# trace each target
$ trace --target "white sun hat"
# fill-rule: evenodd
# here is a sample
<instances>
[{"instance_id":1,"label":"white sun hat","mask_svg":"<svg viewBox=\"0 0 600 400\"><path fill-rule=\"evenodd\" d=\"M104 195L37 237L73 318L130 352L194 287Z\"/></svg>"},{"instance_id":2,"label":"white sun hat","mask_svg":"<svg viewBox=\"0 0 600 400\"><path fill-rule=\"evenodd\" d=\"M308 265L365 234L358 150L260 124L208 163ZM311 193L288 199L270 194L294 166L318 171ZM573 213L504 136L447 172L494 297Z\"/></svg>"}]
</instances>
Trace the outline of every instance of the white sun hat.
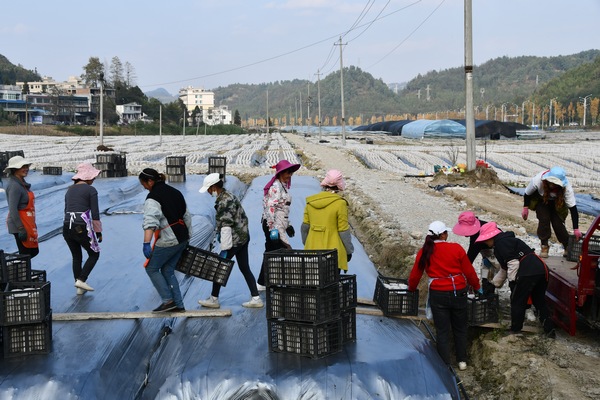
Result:
<instances>
[{"instance_id":1,"label":"white sun hat","mask_svg":"<svg viewBox=\"0 0 600 400\"><path fill-rule=\"evenodd\" d=\"M25 159L24 157L18 155L9 159L8 165L3 172L8 173L10 169L19 169L26 165L30 165L33 163L30 161Z\"/></svg>"},{"instance_id":2,"label":"white sun hat","mask_svg":"<svg viewBox=\"0 0 600 400\"><path fill-rule=\"evenodd\" d=\"M217 183L221 180L220 175L219 173L211 173L204 178L203 184L201 188L199 190L200 193L204 193L207 192L208 188Z\"/></svg>"}]
</instances>

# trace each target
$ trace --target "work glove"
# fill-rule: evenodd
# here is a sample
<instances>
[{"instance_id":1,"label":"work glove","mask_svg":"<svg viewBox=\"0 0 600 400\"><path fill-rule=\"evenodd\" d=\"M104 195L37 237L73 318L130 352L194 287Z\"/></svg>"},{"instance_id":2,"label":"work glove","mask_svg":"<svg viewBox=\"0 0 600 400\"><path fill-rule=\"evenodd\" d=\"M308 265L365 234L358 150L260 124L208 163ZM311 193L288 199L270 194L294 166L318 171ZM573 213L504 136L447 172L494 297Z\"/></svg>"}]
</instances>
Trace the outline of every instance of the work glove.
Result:
<instances>
[{"instance_id":1,"label":"work glove","mask_svg":"<svg viewBox=\"0 0 600 400\"><path fill-rule=\"evenodd\" d=\"M143 253L144 255L148 260L151 256L152 252L152 250L150 242L144 242L143 245Z\"/></svg>"},{"instance_id":2,"label":"work glove","mask_svg":"<svg viewBox=\"0 0 600 400\"><path fill-rule=\"evenodd\" d=\"M18 234L18 239L22 242L26 241L27 239L27 232L25 231L19 231Z\"/></svg>"},{"instance_id":3,"label":"work glove","mask_svg":"<svg viewBox=\"0 0 600 400\"><path fill-rule=\"evenodd\" d=\"M96 232L96 234L95 232L98 243L101 243L102 241L102 239L103 237L101 232Z\"/></svg>"},{"instance_id":4,"label":"work glove","mask_svg":"<svg viewBox=\"0 0 600 400\"><path fill-rule=\"evenodd\" d=\"M521 215L523 219L523 220L527 220L528 219L529 209L528 207L523 207Z\"/></svg>"},{"instance_id":5,"label":"work glove","mask_svg":"<svg viewBox=\"0 0 600 400\"><path fill-rule=\"evenodd\" d=\"M278 230L274 228L275 229L271 229L269 234L270 240L274 241L279 240L279 232Z\"/></svg>"},{"instance_id":6,"label":"work glove","mask_svg":"<svg viewBox=\"0 0 600 400\"><path fill-rule=\"evenodd\" d=\"M291 238L295 236L295 228L294 230L293 226L289 225L286 229L286 231L287 235Z\"/></svg>"},{"instance_id":7,"label":"work glove","mask_svg":"<svg viewBox=\"0 0 600 400\"><path fill-rule=\"evenodd\" d=\"M582 234L580 230L578 229L574 229L574 235L576 240L578 241L582 238Z\"/></svg>"},{"instance_id":8,"label":"work glove","mask_svg":"<svg viewBox=\"0 0 600 400\"><path fill-rule=\"evenodd\" d=\"M479 296L483 296L484 294L484 292L482 288L479 288L476 292L477 295Z\"/></svg>"},{"instance_id":9,"label":"work glove","mask_svg":"<svg viewBox=\"0 0 600 400\"><path fill-rule=\"evenodd\" d=\"M223 250L219 253L219 257L224 258L226 259L227 257L227 250Z\"/></svg>"},{"instance_id":10,"label":"work glove","mask_svg":"<svg viewBox=\"0 0 600 400\"><path fill-rule=\"evenodd\" d=\"M352 258L352 254L347 254L347 262L351 262L350 261Z\"/></svg>"}]
</instances>

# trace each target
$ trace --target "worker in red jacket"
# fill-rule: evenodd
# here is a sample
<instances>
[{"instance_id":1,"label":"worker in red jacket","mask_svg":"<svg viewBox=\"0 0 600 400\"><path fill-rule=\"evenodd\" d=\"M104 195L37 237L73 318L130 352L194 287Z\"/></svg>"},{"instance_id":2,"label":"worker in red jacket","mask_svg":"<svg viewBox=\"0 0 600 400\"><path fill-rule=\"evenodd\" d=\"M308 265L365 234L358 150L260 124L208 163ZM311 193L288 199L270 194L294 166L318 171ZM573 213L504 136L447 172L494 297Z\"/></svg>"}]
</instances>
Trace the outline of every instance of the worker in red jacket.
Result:
<instances>
[{"instance_id":1,"label":"worker in red jacket","mask_svg":"<svg viewBox=\"0 0 600 400\"><path fill-rule=\"evenodd\" d=\"M472 286L479 294L483 294L477 274L467 256L466 252L460 244L447 242L449 228L441 221L434 221L429 226L424 245L418 252L408 282L408 291L415 291L424 272L429 276L428 306L431 310L437 334L437 349L442 359L447 365L451 365L450 354L450 329L454 337L456 359L460 370L465 370L467 366L467 285Z\"/></svg>"}]
</instances>

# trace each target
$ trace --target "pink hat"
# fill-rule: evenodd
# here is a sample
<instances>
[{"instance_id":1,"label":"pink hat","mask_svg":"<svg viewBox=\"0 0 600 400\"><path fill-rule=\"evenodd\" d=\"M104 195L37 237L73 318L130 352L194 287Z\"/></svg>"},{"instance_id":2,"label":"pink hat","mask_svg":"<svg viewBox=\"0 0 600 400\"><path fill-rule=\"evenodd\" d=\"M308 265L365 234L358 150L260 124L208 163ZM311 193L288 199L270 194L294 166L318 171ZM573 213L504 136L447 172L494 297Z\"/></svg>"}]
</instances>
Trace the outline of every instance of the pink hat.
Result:
<instances>
[{"instance_id":1,"label":"pink hat","mask_svg":"<svg viewBox=\"0 0 600 400\"><path fill-rule=\"evenodd\" d=\"M270 188L280 173L286 170L290 170L292 173L296 171L300 168L300 164L293 164L286 160L280 160L276 165L272 166L276 171L275 175L274 175L263 189L264 195L266 196ZM287 186L288 190L291 185L291 178Z\"/></svg>"},{"instance_id":2,"label":"pink hat","mask_svg":"<svg viewBox=\"0 0 600 400\"><path fill-rule=\"evenodd\" d=\"M346 184L341 172L341 171L334 169L328 171L325 177L322 181L320 185L323 187L336 187L342 191L346 189Z\"/></svg>"},{"instance_id":3,"label":"pink hat","mask_svg":"<svg viewBox=\"0 0 600 400\"><path fill-rule=\"evenodd\" d=\"M77 173L70 179L75 180L79 180L86 181L95 179L99 175L101 171L95 168L92 164L88 163L81 163L77 168Z\"/></svg>"},{"instance_id":4,"label":"pink hat","mask_svg":"<svg viewBox=\"0 0 600 400\"><path fill-rule=\"evenodd\" d=\"M476 240L476 242L482 242L492 238L503 232L496 226L498 225L494 222L488 222L482 226L479 232L479 236Z\"/></svg>"},{"instance_id":5,"label":"pink hat","mask_svg":"<svg viewBox=\"0 0 600 400\"><path fill-rule=\"evenodd\" d=\"M454 226L452 230L455 234L468 237L476 234L479 230L481 226L480 221L476 217L474 213L470 211L465 211L459 215L458 219L458 223Z\"/></svg>"}]
</instances>

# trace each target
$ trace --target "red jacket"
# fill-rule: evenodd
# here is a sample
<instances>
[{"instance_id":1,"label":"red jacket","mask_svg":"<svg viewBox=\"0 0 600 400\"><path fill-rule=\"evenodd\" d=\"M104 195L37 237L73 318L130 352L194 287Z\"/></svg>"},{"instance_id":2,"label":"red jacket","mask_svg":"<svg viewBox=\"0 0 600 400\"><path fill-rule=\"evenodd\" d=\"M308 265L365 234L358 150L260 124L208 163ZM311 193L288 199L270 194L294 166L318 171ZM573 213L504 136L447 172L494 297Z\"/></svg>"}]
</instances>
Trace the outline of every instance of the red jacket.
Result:
<instances>
[{"instance_id":1,"label":"red jacket","mask_svg":"<svg viewBox=\"0 0 600 400\"><path fill-rule=\"evenodd\" d=\"M466 252L460 244L441 241L436 241L434 245L434 250L430 258L429 266L425 267L425 271L430 278L434 278L430 285L431 290L445 291L460 290L465 288L469 283L477 291L480 287L480 283L476 272L468 258ZM422 248L417 254L408 282L408 291L415 291L421 279L423 272L418 266L422 253Z\"/></svg>"}]
</instances>

